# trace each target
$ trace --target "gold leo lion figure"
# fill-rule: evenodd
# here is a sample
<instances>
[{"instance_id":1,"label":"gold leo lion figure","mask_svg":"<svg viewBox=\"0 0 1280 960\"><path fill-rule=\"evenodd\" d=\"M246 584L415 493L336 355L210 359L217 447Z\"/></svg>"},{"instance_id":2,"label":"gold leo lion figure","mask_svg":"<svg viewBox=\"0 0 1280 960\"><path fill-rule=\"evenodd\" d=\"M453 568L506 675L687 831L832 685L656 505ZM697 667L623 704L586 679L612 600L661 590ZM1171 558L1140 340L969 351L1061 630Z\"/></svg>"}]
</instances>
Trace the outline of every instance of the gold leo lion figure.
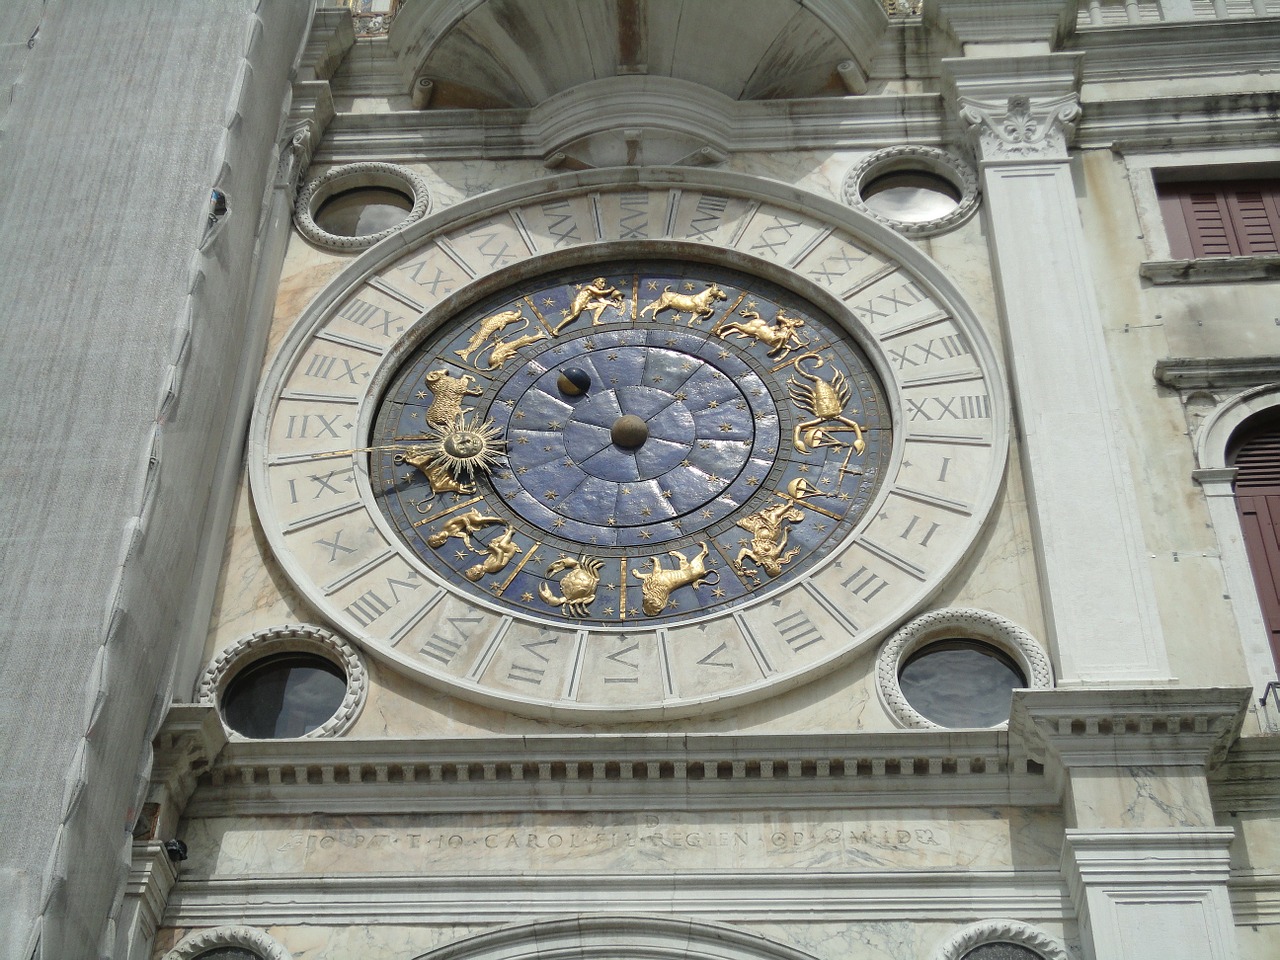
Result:
<instances>
[{"instance_id":1,"label":"gold leo lion figure","mask_svg":"<svg viewBox=\"0 0 1280 960\"><path fill-rule=\"evenodd\" d=\"M715 585L719 579L718 571L707 571L704 563L709 551L707 542L700 542L701 552L691 560L676 550L667 553L678 561L678 566L670 569L664 568L657 557L648 558L653 568L648 572L632 569L630 573L642 581L642 609L646 615L654 616L663 612L667 607L671 593L682 586L691 585L695 588L705 582ZM716 575L716 581L708 580L711 573Z\"/></svg>"},{"instance_id":2,"label":"gold leo lion figure","mask_svg":"<svg viewBox=\"0 0 1280 960\"><path fill-rule=\"evenodd\" d=\"M739 519L736 524L752 534L751 544L742 548L731 566L739 575L758 578L758 573L745 567L743 561L750 560L772 577L777 577L782 571L782 567L800 552L799 546L786 550L789 524L801 522L806 515L800 506L810 497L821 495L820 491L801 477L788 484L786 492L776 491L774 496L781 498L781 503L771 505Z\"/></svg>"},{"instance_id":3,"label":"gold leo lion figure","mask_svg":"<svg viewBox=\"0 0 1280 960\"><path fill-rule=\"evenodd\" d=\"M556 334L579 317L584 312L592 312L592 326L601 325L600 315L608 307L621 308L623 301L623 295L618 289L610 285L604 277L597 277L577 291L570 307L563 320L551 331Z\"/></svg>"},{"instance_id":4,"label":"gold leo lion figure","mask_svg":"<svg viewBox=\"0 0 1280 960\"><path fill-rule=\"evenodd\" d=\"M845 415L845 408L852 394L843 373L837 369L830 380L825 380L803 368L802 364L807 360L815 360L815 370L825 365L823 359L815 353L808 352L791 361L798 375L810 382L802 383L793 378L788 379L789 395L797 405L812 415L811 419L796 424L793 433L793 446L802 454L821 447L849 448L841 472L848 472L849 460L854 453L861 455L866 448L862 426ZM852 444L834 434L854 432L855 437ZM856 409L848 412L856 414Z\"/></svg>"},{"instance_id":5,"label":"gold leo lion figure","mask_svg":"<svg viewBox=\"0 0 1280 960\"><path fill-rule=\"evenodd\" d=\"M652 309L655 320L659 312L671 309L677 314L686 312L690 314L688 325L692 326L703 318L711 316L714 312L714 302L727 299L726 293L712 282L705 291L692 295L686 295L671 291L670 285L666 286L663 293L653 302L640 311L640 317Z\"/></svg>"},{"instance_id":6,"label":"gold leo lion figure","mask_svg":"<svg viewBox=\"0 0 1280 960\"><path fill-rule=\"evenodd\" d=\"M603 565L603 560L585 555L579 560L563 556L551 564L547 570L548 578L561 571L567 571L560 579L559 584L562 595L556 596L545 583L539 584L539 595L544 602L561 608L568 616L583 617L588 615L590 605L594 602L599 581L599 572Z\"/></svg>"}]
</instances>

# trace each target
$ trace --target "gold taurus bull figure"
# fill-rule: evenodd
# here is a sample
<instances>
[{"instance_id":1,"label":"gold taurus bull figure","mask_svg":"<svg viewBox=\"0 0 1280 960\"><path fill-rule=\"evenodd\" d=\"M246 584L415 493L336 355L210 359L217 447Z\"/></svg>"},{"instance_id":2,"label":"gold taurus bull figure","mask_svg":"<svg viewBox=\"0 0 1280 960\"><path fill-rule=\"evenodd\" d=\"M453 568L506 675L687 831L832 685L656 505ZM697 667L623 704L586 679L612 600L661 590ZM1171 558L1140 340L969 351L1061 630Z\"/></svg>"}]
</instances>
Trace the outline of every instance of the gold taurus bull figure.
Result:
<instances>
[{"instance_id":1,"label":"gold taurus bull figure","mask_svg":"<svg viewBox=\"0 0 1280 960\"><path fill-rule=\"evenodd\" d=\"M641 316L652 310L654 319L657 314L666 310L674 310L677 314L686 312L690 314L689 326L691 326L702 318L711 316L714 312L714 302L727 299L726 293L713 283L705 290L697 294L685 295L672 291L670 285L666 286L664 292L653 302L640 311Z\"/></svg>"}]
</instances>

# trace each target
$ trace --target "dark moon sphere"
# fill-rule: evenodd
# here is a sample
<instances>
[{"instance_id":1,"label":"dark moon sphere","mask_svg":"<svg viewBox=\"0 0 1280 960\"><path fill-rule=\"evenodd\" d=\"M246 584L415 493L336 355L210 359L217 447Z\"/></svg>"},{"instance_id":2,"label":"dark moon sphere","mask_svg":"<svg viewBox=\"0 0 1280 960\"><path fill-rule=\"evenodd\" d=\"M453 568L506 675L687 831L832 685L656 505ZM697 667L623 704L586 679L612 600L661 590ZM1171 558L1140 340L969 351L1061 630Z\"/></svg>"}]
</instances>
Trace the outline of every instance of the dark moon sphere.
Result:
<instances>
[{"instance_id":1,"label":"dark moon sphere","mask_svg":"<svg viewBox=\"0 0 1280 960\"><path fill-rule=\"evenodd\" d=\"M579 396L586 392L591 383L591 377L585 370L575 367L569 367L562 370L557 381L558 389L564 394L570 396Z\"/></svg>"},{"instance_id":2,"label":"dark moon sphere","mask_svg":"<svg viewBox=\"0 0 1280 960\"><path fill-rule=\"evenodd\" d=\"M614 423L611 429L611 438L614 444L625 449L636 449L643 445L649 434L647 423L638 416L629 414L618 418Z\"/></svg>"}]
</instances>

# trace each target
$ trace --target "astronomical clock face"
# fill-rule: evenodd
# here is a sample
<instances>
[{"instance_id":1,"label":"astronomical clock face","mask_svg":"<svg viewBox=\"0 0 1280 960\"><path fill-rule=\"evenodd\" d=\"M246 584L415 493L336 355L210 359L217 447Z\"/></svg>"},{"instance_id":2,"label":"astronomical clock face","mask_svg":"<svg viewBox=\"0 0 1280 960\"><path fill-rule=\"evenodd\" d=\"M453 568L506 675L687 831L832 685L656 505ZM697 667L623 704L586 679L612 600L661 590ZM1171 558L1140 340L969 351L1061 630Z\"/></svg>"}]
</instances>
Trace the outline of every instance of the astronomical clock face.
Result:
<instances>
[{"instance_id":1,"label":"astronomical clock face","mask_svg":"<svg viewBox=\"0 0 1280 960\"><path fill-rule=\"evenodd\" d=\"M595 265L523 283L466 311L416 350L397 372L378 408L371 440L370 478L378 508L416 559L451 588L521 617L562 619L587 627L659 626L733 609L803 575L847 538L872 501L892 451L892 428L882 389L865 356L836 323L792 293L744 274L698 264L642 261Z\"/></svg>"},{"instance_id":2,"label":"astronomical clock face","mask_svg":"<svg viewBox=\"0 0 1280 960\"><path fill-rule=\"evenodd\" d=\"M924 598L974 537L1003 464L1002 400L989 384L984 346L898 264L836 235L841 288L811 295L723 264L729 257L598 259L542 272L523 268L462 308L430 309L419 286L432 250L405 257L337 299L286 342L269 378L256 421L255 503L285 571L332 622L376 653L466 696L528 712L634 716L687 713L788 686L882 635ZM433 245L445 265L465 259L465 244L441 237ZM534 230L520 238L532 256L538 252Z\"/></svg>"}]
</instances>

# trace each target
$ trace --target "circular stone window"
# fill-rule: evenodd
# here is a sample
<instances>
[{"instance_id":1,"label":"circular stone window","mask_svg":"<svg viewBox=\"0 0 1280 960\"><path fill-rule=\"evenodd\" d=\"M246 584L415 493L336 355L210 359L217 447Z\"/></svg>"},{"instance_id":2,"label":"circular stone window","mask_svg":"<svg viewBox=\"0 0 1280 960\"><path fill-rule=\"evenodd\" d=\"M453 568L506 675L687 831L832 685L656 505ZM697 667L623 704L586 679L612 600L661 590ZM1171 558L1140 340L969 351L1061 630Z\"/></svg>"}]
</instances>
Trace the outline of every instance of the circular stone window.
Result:
<instances>
[{"instance_id":1,"label":"circular stone window","mask_svg":"<svg viewBox=\"0 0 1280 960\"><path fill-rule=\"evenodd\" d=\"M290 954L280 943L264 932L250 927L235 925L228 925L201 931L189 935L164 956L163 960L290 960Z\"/></svg>"},{"instance_id":2,"label":"circular stone window","mask_svg":"<svg viewBox=\"0 0 1280 960\"><path fill-rule=\"evenodd\" d=\"M956 932L940 945L931 956L933 960L1070 960L1070 954L1060 942L1042 931L1021 921L1009 919L994 919L972 924Z\"/></svg>"},{"instance_id":3,"label":"circular stone window","mask_svg":"<svg viewBox=\"0 0 1280 960\"><path fill-rule=\"evenodd\" d=\"M200 702L218 705L226 726L234 733L249 740L331 736L347 728L354 719L366 695L367 676L361 660L352 647L329 632L314 627L287 625L250 635L223 651L206 670L200 685Z\"/></svg>"},{"instance_id":4,"label":"circular stone window","mask_svg":"<svg viewBox=\"0 0 1280 960\"><path fill-rule=\"evenodd\" d=\"M353 250L366 248L395 233L426 215L430 206L429 192L424 181L406 168L394 164L367 162L337 167L309 183L300 193L295 206L295 222L300 232L313 243L334 250Z\"/></svg>"},{"instance_id":5,"label":"circular stone window","mask_svg":"<svg viewBox=\"0 0 1280 960\"><path fill-rule=\"evenodd\" d=\"M981 610L955 609L935 612L916 618L891 636L882 647L877 661L877 681L881 699L892 717L907 728L990 728L1007 723L1013 689L1046 689L1052 686L1052 673L1047 656L1031 636L1011 621Z\"/></svg>"},{"instance_id":6,"label":"circular stone window","mask_svg":"<svg viewBox=\"0 0 1280 960\"><path fill-rule=\"evenodd\" d=\"M845 178L842 191L845 203L862 211L902 233L913 236L931 235L953 228L968 219L978 207L977 178L969 166L947 152L927 147L901 146L875 152L854 167Z\"/></svg>"}]
</instances>

